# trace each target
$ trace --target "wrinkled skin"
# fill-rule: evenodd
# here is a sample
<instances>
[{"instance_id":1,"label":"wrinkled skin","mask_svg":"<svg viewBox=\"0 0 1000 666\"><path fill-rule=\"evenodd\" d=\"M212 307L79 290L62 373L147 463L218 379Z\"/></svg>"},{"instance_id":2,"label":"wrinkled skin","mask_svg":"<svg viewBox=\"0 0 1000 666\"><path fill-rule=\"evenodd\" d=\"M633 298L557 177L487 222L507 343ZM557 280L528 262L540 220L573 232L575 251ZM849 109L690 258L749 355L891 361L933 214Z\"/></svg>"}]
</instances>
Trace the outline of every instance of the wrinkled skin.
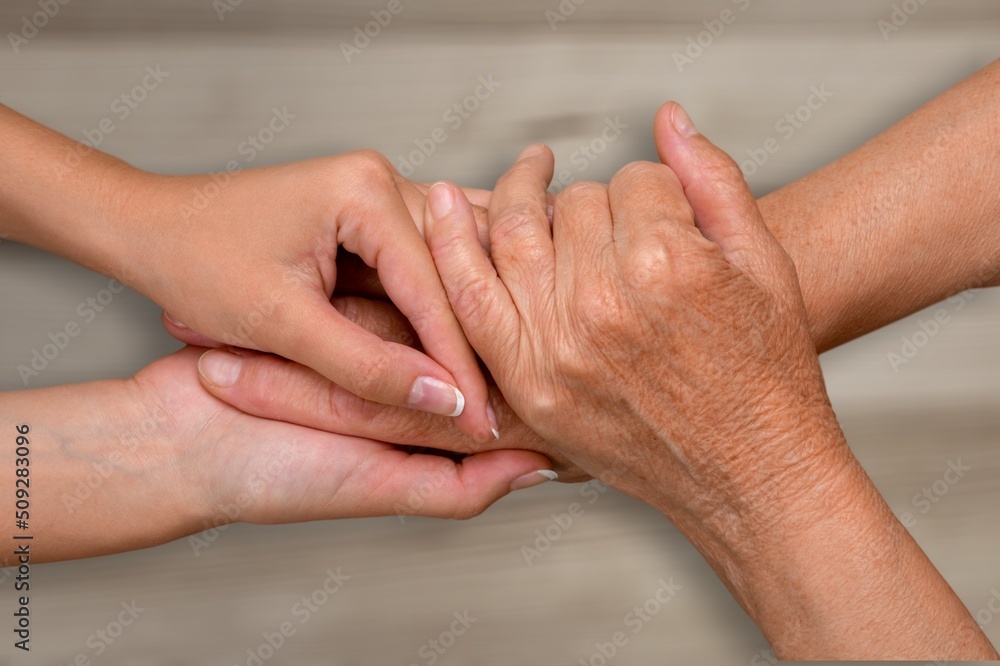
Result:
<instances>
[{"instance_id":1,"label":"wrinkled skin","mask_svg":"<svg viewBox=\"0 0 1000 666\"><path fill-rule=\"evenodd\" d=\"M479 247L471 207L454 186L440 185L429 193L427 235L450 299L466 333L514 410L529 427L590 475L615 474L613 486L668 511L678 521L714 531L757 528L742 524L741 504L763 498L777 486L814 482L847 459L837 446L814 450L802 424L840 432L828 402L791 261L767 230L737 166L701 136L677 142L671 165L636 163L620 171L608 186L586 183L569 186L556 200L552 229L547 222L545 193L554 164L548 149L529 150L497 186L490 205L491 263Z\"/></svg>"}]
</instances>

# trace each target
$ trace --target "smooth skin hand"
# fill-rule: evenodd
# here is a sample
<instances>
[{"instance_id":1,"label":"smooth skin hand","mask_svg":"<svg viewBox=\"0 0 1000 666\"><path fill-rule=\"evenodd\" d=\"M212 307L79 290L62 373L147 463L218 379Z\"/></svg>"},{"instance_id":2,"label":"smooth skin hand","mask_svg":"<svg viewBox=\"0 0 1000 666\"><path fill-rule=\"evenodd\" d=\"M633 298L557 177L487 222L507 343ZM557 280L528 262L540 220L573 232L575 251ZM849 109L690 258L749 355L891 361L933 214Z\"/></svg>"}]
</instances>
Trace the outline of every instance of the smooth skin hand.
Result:
<instances>
[{"instance_id":1,"label":"smooth skin hand","mask_svg":"<svg viewBox=\"0 0 1000 666\"><path fill-rule=\"evenodd\" d=\"M471 206L456 186L439 184L428 193L427 240L460 323L512 407L526 424L590 475L616 468L615 487L661 510L693 542L766 635L778 656L787 659L913 658L980 659L998 656L971 616L889 510L847 446L827 397L793 263L768 230L736 163L697 132L680 106L670 105L671 131L664 144L663 164L638 163L627 166L606 186L588 183L568 187L556 200L553 224L548 224L546 191L555 165L550 150L533 146L498 183L490 205L491 258L482 251Z\"/></svg>"},{"instance_id":2,"label":"smooth skin hand","mask_svg":"<svg viewBox=\"0 0 1000 666\"><path fill-rule=\"evenodd\" d=\"M460 519L475 516L509 492L550 480L548 460L528 451L496 451L469 456L458 462L445 457L408 452L379 441L327 433L251 416L215 399L199 382L196 366L205 349L189 347L145 368L133 378L0 394L0 425L13 444L19 425L29 426L32 561L43 562L96 556L149 547L232 522L284 523L357 517L409 515ZM5 469L15 470L15 446L7 446L2 455ZM0 559L2 567L17 563L11 547Z\"/></svg>"},{"instance_id":3,"label":"smooth skin hand","mask_svg":"<svg viewBox=\"0 0 1000 666\"><path fill-rule=\"evenodd\" d=\"M81 146L0 105L0 234L54 252L119 280L156 301L177 321L206 339L274 353L301 362L354 393L375 402L453 416L464 433L482 443L493 439L486 385L474 355L452 313L415 219L421 219L424 195L420 187L402 178L380 154L365 152L241 172L221 187L208 176L168 177L143 172L95 150L80 159ZM376 270L382 287L416 329L425 353L383 340L344 318L329 302L337 281L337 259L341 246ZM224 378L231 370L220 363L214 370Z\"/></svg>"}]
</instances>

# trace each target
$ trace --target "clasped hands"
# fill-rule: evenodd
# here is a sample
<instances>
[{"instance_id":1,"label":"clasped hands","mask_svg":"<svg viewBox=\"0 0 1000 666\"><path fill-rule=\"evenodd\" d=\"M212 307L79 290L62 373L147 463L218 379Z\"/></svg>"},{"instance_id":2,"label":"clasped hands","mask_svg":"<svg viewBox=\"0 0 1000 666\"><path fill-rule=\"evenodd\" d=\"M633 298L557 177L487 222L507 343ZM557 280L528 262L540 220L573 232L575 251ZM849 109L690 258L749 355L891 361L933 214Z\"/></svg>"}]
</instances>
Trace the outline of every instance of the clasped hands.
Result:
<instances>
[{"instance_id":1,"label":"clasped hands","mask_svg":"<svg viewBox=\"0 0 1000 666\"><path fill-rule=\"evenodd\" d=\"M549 480L553 465L564 482L596 477L664 511L690 537L722 543L767 524L784 507L776 498L793 497L851 461L826 397L792 263L767 229L736 164L697 132L679 105L666 105L657 117L657 142L663 164L637 163L623 168L608 185L573 184L556 198L546 193L554 169L552 153L540 145L528 149L490 194L441 183L430 188L405 181L376 155L348 156L347 203L330 210L323 181L311 175L321 232L281 209L302 213L289 199L302 184L292 165L286 168L289 190L269 193L275 209L261 211L254 171L225 195L229 205L205 210L205 225L233 224L234 256L257 270L259 285L234 281L217 259L206 263L199 294L178 283L176 297L165 298L165 325L176 338L211 351L189 348L140 372L134 384L160 401L188 382L184 405L163 410L190 427L192 451L182 456L200 470L199 487L213 489L205 503L225 505L278 456L283 471L239 518L263 523L387 514L470 518L508 492ZM199 223L185 227L183 242L198 250ZM264 304L266 315L252 318L261 293L281 295ZM228 312L193 307L224 296ZM262 259L270 253L287 262L281 275ZM460 459L404 448L423 447L464 454ZM233 295L244 298L244 315L232 309ZM231 214L240 198L246 201L244 217ZM431 377L431 391L420 390L421 377ZM393 301L364 298L382 292ZM357 257L337 256L338 245Z\"/></svg>"}]
</instances>

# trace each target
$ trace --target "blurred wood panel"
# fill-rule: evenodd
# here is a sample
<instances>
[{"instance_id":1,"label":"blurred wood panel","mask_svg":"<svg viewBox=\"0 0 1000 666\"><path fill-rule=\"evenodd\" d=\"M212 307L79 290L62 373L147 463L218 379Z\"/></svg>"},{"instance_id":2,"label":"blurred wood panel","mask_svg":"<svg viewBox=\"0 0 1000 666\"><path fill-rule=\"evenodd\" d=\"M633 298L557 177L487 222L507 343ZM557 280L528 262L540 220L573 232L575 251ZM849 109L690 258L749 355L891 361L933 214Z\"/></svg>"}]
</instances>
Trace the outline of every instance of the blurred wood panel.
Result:
<instances>
[{"instance_id":1,"label":"blurred wood panel","mask_svg":"<svg viewBox=\"0 0 1000 666\"><path fill-rule=\"evenodd\" d=\"M925 4L901 30L884 40L875 22L890 16L894 2L753 2L682 71L674 59L730 2L586 1L553 33L543 13L560 3L415 1L350 63L339 46L386 1L246 0L220 22L210 0L72 0L18 53L0 47L0 100L78 139L114 113L111 104L140 82L148 65L170 73L100 146L147 169L170 173L218 170L281 107L297 118L250 167L368 147L405 158L488 76L502 83L417 169L415 177L489 186L524 144L546 140L574 178L606 180L627 161L653 158L650 121L658 105L672 97L684 102L704 132L740 159L775 133L776 121L802 104L812 86L827 86L832 99L748 179L760 194L791 180L854 147L997 56L1000 3L970 0ZM553 485L508 498L481 518L464 524L388 519L276 527L232 526L197 557L186 540L148 551L38 568L37 653L13 663L63 664L83 652L102 664L241 664L333 568L352 577L266 664L425 664L420 648L451 625L452 613L467 610L478 619L437 664L577 663L623 626L624 616L670 577L683 588L616 656L613 663L766 663L765 642L696 553L655 512L611 492L589 505L579 488ZM915 514L913 533L974 613L983 610L1000 584L998 516L1000 501L1000 345L1000 294L982 292L898 373L886 358L919 328L919 314L827 355L823 360L832 397L853 447L897 515ZM0 391L21 388L15 368L72 316L77 303L101 289L106 279L34 250L0 242ZM40 378L41 386L129 374L177 346L160 330L156 305L126 291ZM573 502L584 503L585 515L529 567L521 553ZM147 611L98 658L87 640L133 598ZM914 498L959 458L971 471L924 514ZM578 170L573 155L599 135L609 118L627 126L597 159ZM4 35L37 9L37 0L4 0L0 13ZM983 613L987 633L1000 645L1000 620Z\"/></svg>"},{"instance_id":2,"label":"blurred wood panel","mask_svg":"<svg viewBox=\"0 0 1000 666\"><path fill-rule=\"evenodd\" d=\"M74 0L61 8L49 27L52 32L140 33L187 32L241 32L264 33L287 32L323 32L333 29L349 28L372 19L371 12L386 9L390 0L280 0L225 0L233 11L219 10L213 0L154 0L138 3L127 0ZM877 20L890 17L895 4L910 10L919 0L844 0L834 3L817 0L718 0L708 3L691 0L660 2L654 0L575 0L576 10L562 10L573 17L567 24L602 30L610 25L663 26L680 24L697 25L729 8L745 16L745 22L771 24L803 24L811 30L833 23L874 25ZM485 34L508 29L552 32L545 11L560 11L561 0L511 0L503 3L448 0L400 0L399 23L426 29L448 29L456 26L473 27ZM1000 6L990 0L953 0L947 3L920 3L919 23L928 26L1000 19ZM9 25L39 11L38 0L6 0L0 9L0 24Z\"/></svg>"}]
</instances>

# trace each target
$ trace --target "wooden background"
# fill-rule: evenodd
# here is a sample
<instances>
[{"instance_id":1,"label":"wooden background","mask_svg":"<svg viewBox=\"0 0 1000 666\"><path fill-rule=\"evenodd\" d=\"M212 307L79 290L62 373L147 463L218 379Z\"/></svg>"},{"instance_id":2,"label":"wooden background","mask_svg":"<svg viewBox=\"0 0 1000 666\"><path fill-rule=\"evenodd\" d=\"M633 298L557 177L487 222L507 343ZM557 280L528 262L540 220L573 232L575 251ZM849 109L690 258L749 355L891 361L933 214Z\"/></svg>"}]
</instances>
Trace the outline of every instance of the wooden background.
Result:
<instances>
[{"instance_id":1,"label":"wooden background","mask_svg":"<svg viewBox=\"0 0 1000 666\"><path fill-rule=\"evenodd\" d=\"M686 105L703 131L741 160L775 134L775 122L804 102L812 86L825 86L833 97L749 179L761 195L851 149L998 55L1000 4L986 0L899 3L919 10L886 40L876 25L894 12L889 0L656 2L649 0L587 0L553 31L544 13L559 2L402 0L404 10L349 64L340 47L388 1L245 0L220 20L211 0L72 0L16 54L6 38L0 46L0 101L78 139L112 113L111 102L140 82L148 65L170 75L100 146L144 168L172 173L220 170L247 136L265 125L274 108L287 107L296 119L253 163L263 165L370 146L396 160L443 123L443 112L473 92L481 75L502 84L421 166L414 177L488 186L527 142L547 141L576 178L606 180L625 162L653 157L650 120L660 103L674 97ZM37 568L34 647L30 658L10 654L10 640L2 639L0 663L67 664L83 653L97 664L238 665L324 580L328 567L351 575L347 584L265 663L277 665L431 664L421 646L450 627L453 613L468 610L477 621L436 664L584 663L623 626L625 615L670 578L683 588L614 658L612 663L768 663L766 643L690 546L655 512L613 493L587 505L579 486L552 485L512 496L470 523L385 519L276 527L232 526L197 557L186 540L148 551ZM993 594L1000 598L1000 344L1000 294L979 292L910 363L895 373L886 357L919 329L920 314L825 356L830 391L854 449L897 514L916 513L913 534L999 645L1000 616L987 608ZM2 242L0 249L0 390L22 388L15 368L107 280L33 250ZM130 374L178 346L159 329L157 307L128 292L117 298L35 384L50 385ZM573 502L584 502L585 514L529 567L520 551ZM87 638L116 618L122 601L134 600L146 611L99 656ZM727 7L737 18L681 72L674 56ZM571 160L576 149L598 136L609 117L629 127L583 172ZM912 499L959 460L972 469L924 514ZM22 18L38 11L37 0L5 0L0 8L2 34L20 30ZM6 579L0 616L10 617L12 584Z\"/></svg>"}]
</instances>

